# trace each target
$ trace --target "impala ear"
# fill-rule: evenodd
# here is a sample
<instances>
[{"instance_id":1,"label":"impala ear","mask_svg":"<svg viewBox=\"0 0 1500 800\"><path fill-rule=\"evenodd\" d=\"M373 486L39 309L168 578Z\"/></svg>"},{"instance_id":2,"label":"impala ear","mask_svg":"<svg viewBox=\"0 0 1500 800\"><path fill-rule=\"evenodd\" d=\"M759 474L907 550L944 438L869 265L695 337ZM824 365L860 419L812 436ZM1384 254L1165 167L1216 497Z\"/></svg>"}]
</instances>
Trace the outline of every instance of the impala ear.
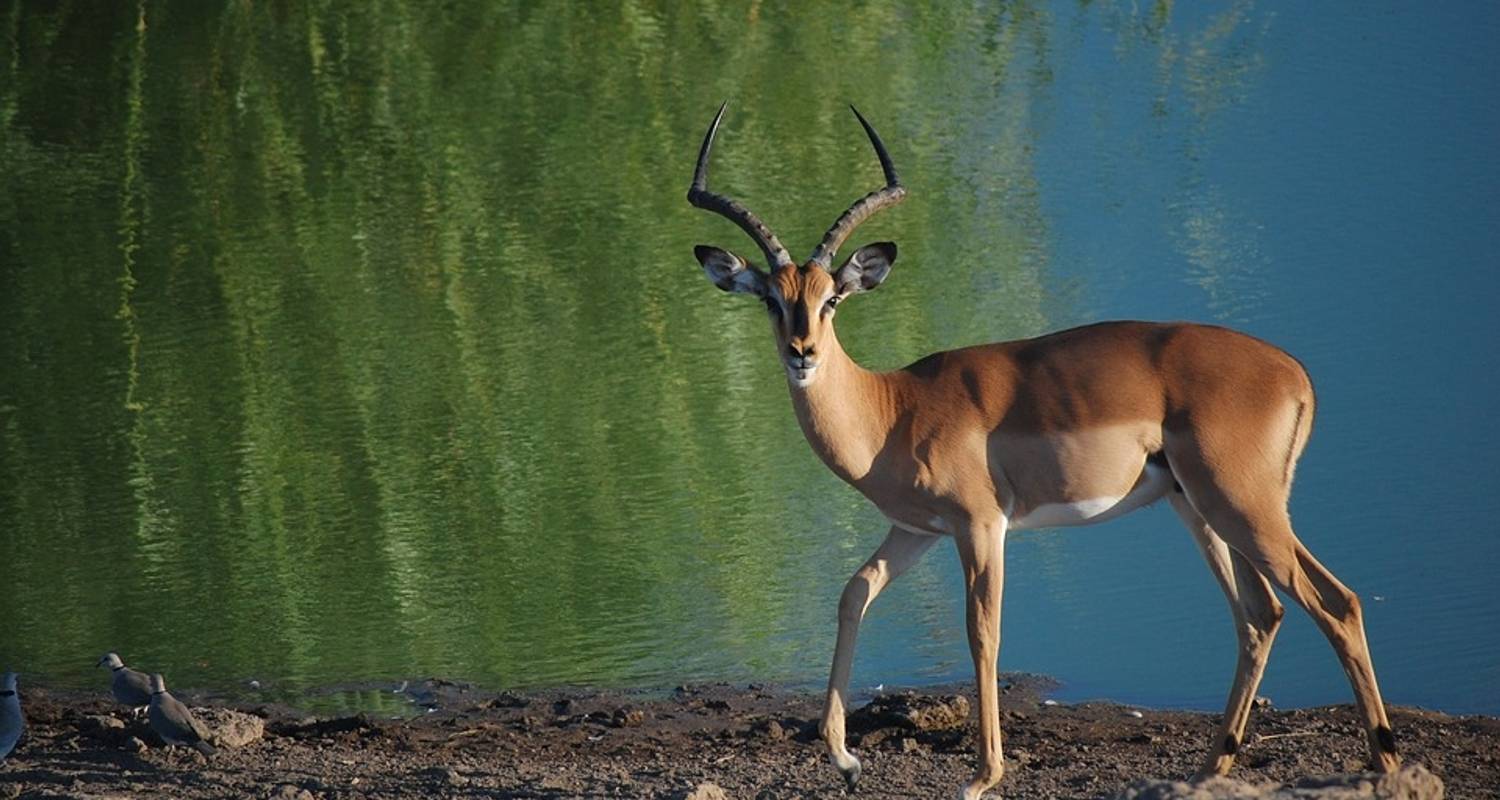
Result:
<instances>
[{"instance_id":1,"label":"impala ear","mask_svg":"<svg viewBox=\"0 0 1500 800\"><path fill-rule=\"evenodd\" d=\"M873 290L886 278L890 271L897 254L896 244L890 242L877 242L860 248L847 259L833 274L838 293L845 295Z\"/></svg>"},{"instance_id":2,"label":"impala ear","mask_svg":"<svg viewBox=\"0 0 1500 800\"><path fill-rule=\"evenodd\" d=\"M746 293L761 297L765 297L767 284L766 274L740 257L730 252L707 245L697 245L695 249L695 254L710 281L722 290L735 293Z\"/></svg>"}]
</instances>

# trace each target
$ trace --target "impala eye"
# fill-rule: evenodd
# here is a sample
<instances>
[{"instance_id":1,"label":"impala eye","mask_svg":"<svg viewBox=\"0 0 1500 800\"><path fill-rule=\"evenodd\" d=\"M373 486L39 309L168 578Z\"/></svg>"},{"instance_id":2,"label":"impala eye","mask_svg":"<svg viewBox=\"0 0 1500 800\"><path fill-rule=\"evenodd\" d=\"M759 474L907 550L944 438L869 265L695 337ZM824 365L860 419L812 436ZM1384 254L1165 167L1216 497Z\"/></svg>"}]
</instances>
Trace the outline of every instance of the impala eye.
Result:
<instances>
[{"instance_id":1,"label":"impala eye","mask_svg":"<svg viewBox=\"0 0 1500 800\"><path fill-rule=\"evenodd\" d=\"M768 296L763 298L762 299L767 309L771 314L780 316L780 307L776 300Z\"/></svg>"},{"instance_id":2,"label":"impala eye","mask_svg":"<svg viewBox=\"0 0 1500 800\"><path fill-rule=\"evenodd\" d=\"M840 301L841 297L837 295L833 295L827 300L825 306L825 311L833 311Z\"/></svg>"}]
</instances>

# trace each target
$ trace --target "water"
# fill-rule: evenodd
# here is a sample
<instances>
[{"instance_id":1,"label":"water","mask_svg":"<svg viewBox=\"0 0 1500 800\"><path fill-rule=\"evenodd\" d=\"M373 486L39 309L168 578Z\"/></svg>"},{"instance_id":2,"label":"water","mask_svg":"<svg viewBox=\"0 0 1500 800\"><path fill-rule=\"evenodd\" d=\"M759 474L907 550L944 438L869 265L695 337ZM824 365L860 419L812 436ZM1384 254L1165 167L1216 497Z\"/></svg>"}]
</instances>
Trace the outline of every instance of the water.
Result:
<instances>
[{"instance_id":1,"label":"water","mask_svg":"<svg viewBox=\"0 0 1500 800\"><path fill-rule=\"evenodd\" d=\"M698 241L755 253L738 228L683 201L699 137L720 100L732 100L714 162L713 184L754 207L800 258L850 200L879 185L879 170L844 103L855 101L882 132L912 194L865 225L849 244L891 237L902 249L890 281L840 314L840 337L863 364L890 369L936 349L1034 334L1104 318L1194 319L1232 325L1278 343L1305 361L1319 389L1318 426L1299 472L1292 510L1303 539L1366 600L1368 634L1388 701L1500 714L1496 422L1500 181L1493 143L1500 116L1500 14L1484 4L1342 11L1236 4L853 4L808 15L780 6L444 4L325 3L312 10L257 4L42 6L12 0L0 13L0 571L0 662L56 685L103 685L93 663L106 648L170 675L175 685L230 689L253 677L279 693L435 674L506 688L556 685L657 686L711 679L817 685L827 669L838 590L886 530L878 514L819 465L796 428L759 306L710 288L690 254ZM1012 535L1001 667L1057 675L1065 696L1217 709L1235 662L1226 605L1171 511L1158 506L1100 527ZM969 677L957 559L945 544L877 601L861 635L855 684L924 684ZM1283 705L1345 702L1351 696L1330 650L1301 613L1290 611L1262 690ZM349 692L349 704L379 704L379 693Z\"/></svg>"}]
</instances>

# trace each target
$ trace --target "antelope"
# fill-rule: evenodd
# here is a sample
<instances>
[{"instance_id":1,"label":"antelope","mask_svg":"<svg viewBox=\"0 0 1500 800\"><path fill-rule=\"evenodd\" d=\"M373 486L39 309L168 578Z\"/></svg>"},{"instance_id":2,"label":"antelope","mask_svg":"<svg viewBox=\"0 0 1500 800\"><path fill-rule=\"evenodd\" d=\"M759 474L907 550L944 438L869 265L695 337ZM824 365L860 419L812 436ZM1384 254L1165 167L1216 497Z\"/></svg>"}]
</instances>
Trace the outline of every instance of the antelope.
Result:
<instances>
[{"instance_id":1,"label":"antelope","mask_svg":"<svg viewBox=\"0 0 1500 800\"><path fill-rule=\"evenodd\" d=\"M687 198L693 206L727 217L747 233L765 254L765 269L716 246L698 245L694 253L710 281L725 292L753 295L765 304L797 420L813 450L828 468L872 502L891 524L884 541L846 583L839 602L837 632L820 731L832 761L852 791L861 774L861 761L845 746L845 710L853 651L861 620L875 597L942 537L954 540L965 583L967 632L978 694L977 771L959 797L977 800L1004 775L997 680L1006 531L1101 523L1165 498L1188 529L1228 601L1238 643L1238 659L1223 718L1197 777L1226 774L1231 769L1283 611L1273 587L1305 610L1330 642L1352 686L1374 769L1390 773L1400 762L1372 667L1359 600L1297 539L1289 519L1288 500L1295 467L1310 434L1316 402L1309 376L1299 361L1271 344L1226 328L1191 323L1103 322L1032 338L937 352L893 372L871 372L850 359L835 333L834 318L842 300L877 288L889 275L898 250L890 241L861 246L835 269L834 256L859 223L906 197L890 156L871 124L851 106L880 162L886 184L851 204L800 267L765 224L743 204L706 188L710 151L727 102L706 131Z\"/></svg>"}]
</instances>

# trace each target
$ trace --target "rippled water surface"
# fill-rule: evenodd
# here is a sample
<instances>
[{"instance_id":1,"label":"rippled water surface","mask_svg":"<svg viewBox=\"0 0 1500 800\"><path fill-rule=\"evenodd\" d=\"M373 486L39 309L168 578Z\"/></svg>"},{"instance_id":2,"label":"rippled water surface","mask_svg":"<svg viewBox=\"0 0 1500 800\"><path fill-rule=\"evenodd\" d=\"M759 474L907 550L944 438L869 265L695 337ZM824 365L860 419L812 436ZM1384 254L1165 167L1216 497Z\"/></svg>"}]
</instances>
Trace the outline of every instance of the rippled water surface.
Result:
<instances>
[{"instance_id":1,"label":"rippled water surface","mask_svg":"<svg viewBox=\"0 0 1500 800\"><path fill-rule=\"evenodd\" d=\"M1365 599L1369 637L1388 701L1500 714L1499 433L1500 229L1500 12L1482 3L1359 9L1243 3L854 3L808 13L776 4L313 3L33 4L12 0L0 13L0 662L57 685L98 685L97 655L112 648L189 686L232 688L253 677L281 691L437 674L504 688L564 684L659 686L699 680L820 682L828 664L838 590L884 535L884 520L818 463L796 427L759 305L712 289L691 256L697 242L756 252L735 226L683 202L699 137L721 99L731 100L714 165L714 184L756 208L800 258L851 200L878 185L879 170L845 104L854 101L882 132L911 191L906 203L867 222L852 242L894 238L902 256L884 287L843 307L840 339L868 367L894 368L938 348L1024 336L1106 318L1194 319L1236 326L1281 345L1305 361L1320 391L1317 429L1299 472L1292 513L1305 542ZM1011 536L1002 667L1057 675L1065 695L1214 709L1231 679L1235 642L1224 602L1186 533L1163 506L1099 527ZM959 573L951 545L941 546L877 602L861 636L855 683L912 684L968 678ZM1326 643L1295 609L1278 641L1262 691L1284 705L1348 701L1350 693Z\"/></svg>"}]
</instances>

